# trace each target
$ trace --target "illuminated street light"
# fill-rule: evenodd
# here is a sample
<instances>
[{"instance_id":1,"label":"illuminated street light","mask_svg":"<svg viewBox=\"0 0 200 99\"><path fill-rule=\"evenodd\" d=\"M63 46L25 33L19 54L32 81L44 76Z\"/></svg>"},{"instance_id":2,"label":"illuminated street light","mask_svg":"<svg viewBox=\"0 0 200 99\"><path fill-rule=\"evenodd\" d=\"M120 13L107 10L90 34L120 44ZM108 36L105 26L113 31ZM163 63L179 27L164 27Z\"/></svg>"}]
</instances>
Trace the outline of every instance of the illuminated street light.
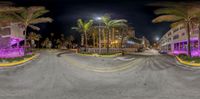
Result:
<instances>
[{"instance_id":1,"label":"illuminated street light","mask_svg":"<svg viewBox=\"0 0 200 99\"><path fill-rule=\"evenodd\" d=\"M94 18L97 20L101 20L103 18L99 17Z\"/></svg>"},{"instance_id":2,"label":"illuminated street light","mask_svg":"<svg viewBox=\"0 0 200 99\"><path fill-rule=\"evenodd\" d=\"M155 40L157 41L161 38L158 37L156 37Z\"/></svg>"}]
</instances>

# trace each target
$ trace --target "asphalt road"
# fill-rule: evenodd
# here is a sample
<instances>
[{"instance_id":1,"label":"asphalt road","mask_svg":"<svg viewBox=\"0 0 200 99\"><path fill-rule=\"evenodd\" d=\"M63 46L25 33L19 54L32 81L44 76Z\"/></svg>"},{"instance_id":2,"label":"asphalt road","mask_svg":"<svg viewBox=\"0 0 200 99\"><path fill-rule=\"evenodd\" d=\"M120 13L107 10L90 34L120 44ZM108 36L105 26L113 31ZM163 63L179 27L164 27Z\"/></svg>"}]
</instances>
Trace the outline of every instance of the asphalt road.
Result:
<instances>
[{"instance_id":1,"label":"asphalt road","mask_svg":"<svg viewBox=\"0 0 200 99\"><path fill-rule=\"evenodd\" d=\"M177 64L173 57L169 56L153 54L154 55L129 55L128 57L134 58L134 60L128 61L116 60L108 58L100 58L80 56L76 55L72 53L67 53L60 55L56 55L60 52L54 51L42 51L40 58L33 61L17 69L13 69L3 70L0 71L0 99L200 99L200 70L192 70L187 68L183 68L182 65ZM104 68L109 67L111 68L117 65L122 66L131 61L130 67L125 70L112 72L96 72L91 69L98 68ZM92 65L95 68L89 69ZM80 66L84 66L83 68Z\"/></svg>"}]
</instances>

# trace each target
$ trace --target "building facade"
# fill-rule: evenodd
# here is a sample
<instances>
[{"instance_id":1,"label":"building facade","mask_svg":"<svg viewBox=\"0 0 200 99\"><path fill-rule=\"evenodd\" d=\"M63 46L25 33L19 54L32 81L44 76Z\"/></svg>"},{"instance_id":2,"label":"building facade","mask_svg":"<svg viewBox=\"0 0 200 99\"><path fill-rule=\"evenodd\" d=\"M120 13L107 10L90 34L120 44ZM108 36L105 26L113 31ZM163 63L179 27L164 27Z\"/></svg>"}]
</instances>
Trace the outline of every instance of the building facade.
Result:
<instances>
[{"instance_id":1,"label":"building facade","mask_svg":"<svg viewBox=\"0 0 200 99\"><path fill-rule=\"evenodd\" d=\"M10 23L5 25L0 28L0 58L5 58L16 57L23 56L24 54L24 49L21 45L20 47L20 42L24 40L24 30L23 26L17 23Z\"/></svg>"},{"instance_id":2,"label":"building facade","mask_svg":"<svg viewBox=\"0 0 200 99\"><path fill-rule=\"evenodd\" d=\"M159 40L160 50L168 53L169 54L189 54L187 53L188 49L188 36L186 32L186 28L182 25L180 25L174 28L172 28ZM198 56L200 55L199 48L199 43L198 39L199 31L197 27L195 27L191 30L190 35L191 33L191 39L190 37L191 44L190 49L191 47L191 52L192 56Z\"/></svg>"}]
</instances>

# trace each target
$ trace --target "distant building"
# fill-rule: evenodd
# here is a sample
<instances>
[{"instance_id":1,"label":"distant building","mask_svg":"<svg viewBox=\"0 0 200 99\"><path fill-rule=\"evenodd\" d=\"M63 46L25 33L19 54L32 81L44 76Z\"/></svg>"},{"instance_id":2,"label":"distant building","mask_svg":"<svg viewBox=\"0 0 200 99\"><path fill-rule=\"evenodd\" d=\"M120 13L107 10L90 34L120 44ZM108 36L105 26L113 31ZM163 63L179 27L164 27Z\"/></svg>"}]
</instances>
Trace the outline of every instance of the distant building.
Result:
<instances>
[{"instance_id":1,"label":"distant building","mask_svg":"<svg viewBox=\"0 0 200 99\"><path fill-rule=\"evenodd\" d=\"M144 36L142 38L142 44L144 48L149 48L150 47L150 43L148 39Z\"/></svg>"}]
</instances>

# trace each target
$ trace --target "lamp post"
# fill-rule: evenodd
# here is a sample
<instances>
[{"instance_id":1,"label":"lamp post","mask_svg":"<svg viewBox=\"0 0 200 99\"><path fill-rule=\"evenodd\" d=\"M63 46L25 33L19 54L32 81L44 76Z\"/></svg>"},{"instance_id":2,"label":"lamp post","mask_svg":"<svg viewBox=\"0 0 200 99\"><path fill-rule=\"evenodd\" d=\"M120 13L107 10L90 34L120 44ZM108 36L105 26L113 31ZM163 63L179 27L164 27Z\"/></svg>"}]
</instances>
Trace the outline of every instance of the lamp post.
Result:
<instances>
[{"instance_id":1,"label":"lamp post","mask_svg":"<svg viewBox=\"0 0 200 99\"><path fill-rule=\"evenodd\" d=\"M156 49L159 47L158 44L160 38L159 37L155 37L156 43L156 47L155 45Z\"/></svg>"},{"instance_id":2,"label":"lamp post","mask_svg":"<svg viewBox=\"0 0 200 99\"><path fill-rule=\"evenodd\" d=\"M100 25L100 21L103 19L100 17L96 17L96 19L98 22L98 31L99 43L99 55L101 52L101 34L100 31L101 33Z\"/></svg>"}]
</instances>

